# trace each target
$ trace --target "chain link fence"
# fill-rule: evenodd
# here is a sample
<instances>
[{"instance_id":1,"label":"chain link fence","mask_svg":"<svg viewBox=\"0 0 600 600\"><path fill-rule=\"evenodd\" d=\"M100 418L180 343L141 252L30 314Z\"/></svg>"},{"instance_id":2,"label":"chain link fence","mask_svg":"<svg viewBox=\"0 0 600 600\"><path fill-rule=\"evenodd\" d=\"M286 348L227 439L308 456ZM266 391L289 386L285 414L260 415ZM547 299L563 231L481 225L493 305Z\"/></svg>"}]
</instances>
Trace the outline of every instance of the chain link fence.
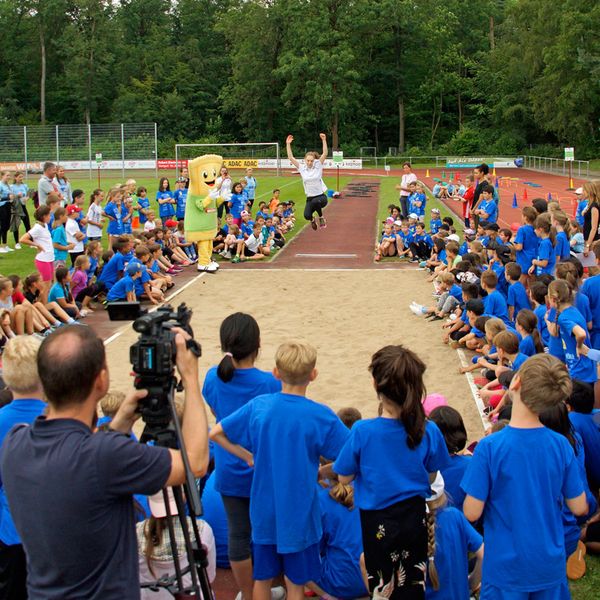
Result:
<instances>
[{"instance_id":1,"label":"chain link fence","mask_svg":"<svg viewBox=\"0 0 600 600\"><path fill-rule=\"evenodd\" d=\"M120 171L124 178L126 171L151 169L157 172L157 123L122 123L118 124L72 124L62 125L8 126L0 127L0 169L21 170L28 174L40 173L44 161L52 161L63 166L70 171L88 171L90 178L97 169Z\"/></svg>"}]
</instances>

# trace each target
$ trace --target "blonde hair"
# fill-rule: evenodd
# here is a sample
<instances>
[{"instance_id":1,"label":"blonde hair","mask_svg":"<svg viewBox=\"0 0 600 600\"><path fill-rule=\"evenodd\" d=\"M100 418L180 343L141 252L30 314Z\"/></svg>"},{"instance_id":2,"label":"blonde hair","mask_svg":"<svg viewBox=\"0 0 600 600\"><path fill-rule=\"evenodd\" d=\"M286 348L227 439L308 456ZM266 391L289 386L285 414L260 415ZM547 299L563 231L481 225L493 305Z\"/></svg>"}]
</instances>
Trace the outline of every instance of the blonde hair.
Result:
<instances>
[{"instance_id":1,"label":"blonde hair","mask_svg":"<svg viewBox=\"0 0 600 600\"><path fill-rule=\"evenodd\" d=\"M570 397L572 390L572 382L566 366L562 361L548 354L540 353L529 358L519 369L518 374L521 384L520 395L522 403L533 413L538 415L545 410L553 407L565 401Z\"/></svg>"},{"instance_id":2,"label":"blonde hair","mask_svg":"<svg viewBox=\"0 0 600 600\"><path fill-rule=\"evenodd\" d=\"M583 186L584 194L588 199L589 203L584 212L587 212L590 208L591 205L595 205L597 208L600 204L600 180L597 179L592 181L587 181Z\"/></svg>"},{"instance_id":3,"label":"blonde hair","mask_svg":"<svg viewBox=\"0 0 600 600\"><path fill-rule=\"evenodd\" d=\"M562 227L566 235L569 236L571 235L571 223L568 216L560 210L558 210L553 213L552 218L558 225Z\"/></svg>"},{"instance_id":4,"label":"blonde hair","mask_svg":"<svg viewBox=\"0 0 600 600\"><path fill-rule=\"evenodd\" d=\"M552 215L556 212L561 210L561 208L559 202L555 201L549 201L547 207L547 211Z\"/></svg>"},{"instance_id":5,"label":"blonde hair","mask_svg":"<svg viewBox=\"0 0 600 600\"><path fill-rule=\"evenodd\" d=\"M337 502L352 511L354 507L354 493L353 486L348 484L343 484L336 480L332 480L330 483L329 496Z\"/></svg>"},{"instance_id":6,"label":"blonde hair","mask_svg":"<svg viewBox=\"0 0 600 600\"><path fill-rule=\"evenodd\" d=\"M39 387L41 387L37 366L37 356L41 342L37 337L31 336L17 336L9 340L6 344L3 353L3 378L8 387L14 392L21 394L25 394L33 392Z\"/></svg>"},{"instance_id":7,"label":"blonde hair","mask_svg":"<svg viewBox=\"0 0 600 600\"><path fill-rule=\"evenodd\" d=\"M316 349L311 345L305 342L299 341L290 341L281 344L277 350L275 357L276 366L282 381L291 385L302 385L308 383L312 372L316 365L317 353Z\"/></svg>"},{"instance_id":8,"label":"blonde hair","mask_svg":"<svg viewBox=\"0 0 600 600\"><path fill-rule=\"evenodd\" d=\"M100 400L100 407L104 415L111 418L115 416L124 400L125 400L125 393L118 391L110 391Z\"/></svg>"},{"instance_id":9,"label":"blonde hair","mask_svg":"<svg viewBox=\"0 0 600 600\"><path fill-rule=\"evenodd\" d=\"M119 185L116 185L110 189L107 195L107 201L109 202L113 201L113 198L117 196L121 196L122 195L122 191Z\"/></svg>"},{"instance_id":10,"label":"blonde hair","mask_svg":"<svg viewBox=\"0 0 600 600\"><path fill-rule=\"evenodd\" d=\"M437 276L439 281L448 285L451 285L455 283L455 278L453 274L449 272L443 272Z\"/></svg>"},{"instance_id":11,"label":"blonde hair","mask_svg":"<svg viewBox=\"0 0 600 600\"><path fill-rule=\"evenodd\" d=\"M435 591L439 590L439 575L435 564L436 544L435 532L436 526L436 516L437 510L446 507L448 502L446 493L443 491L437 499L426 502L428 510L426 517L428 540L428 546L427 550L428 560L428 576L431 581L432 586Z\"/></svg>"},{"instance_id":12,"label":"blonde hair","mask_svg":"<svg viewBox=\"0 0 600 600\"><path fill-rule=\"evenodd\" d=\"M506 330L506 325L501 319L497 318L490 318L485 324L485 330L486 336L490 342L495 338L496 335Z\"/></svg>"}]
</instances>

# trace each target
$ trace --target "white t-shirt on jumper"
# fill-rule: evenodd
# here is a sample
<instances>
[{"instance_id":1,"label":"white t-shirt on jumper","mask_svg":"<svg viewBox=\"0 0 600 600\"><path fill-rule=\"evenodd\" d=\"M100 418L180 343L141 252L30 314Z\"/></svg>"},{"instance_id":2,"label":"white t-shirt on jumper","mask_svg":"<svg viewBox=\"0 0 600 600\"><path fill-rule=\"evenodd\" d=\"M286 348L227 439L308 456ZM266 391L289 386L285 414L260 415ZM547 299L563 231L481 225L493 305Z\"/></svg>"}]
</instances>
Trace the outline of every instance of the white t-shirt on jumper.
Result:
<instances>
[{"instance_id":1,"label":"white t-shirt on jumper","mask_svg":"<svg viewBox=\"0 0 600 600\"><path fill-rule=\"evenodd\" d=\"M315 159L311 168L307 168L306 163L300 163L300 166L298 170L303 182L304 189L306 197L311 197L318 196L324 193L324 189L327 189L322 179L323 171L323 166L319 159Z\"/></svg>"}]
</instances>

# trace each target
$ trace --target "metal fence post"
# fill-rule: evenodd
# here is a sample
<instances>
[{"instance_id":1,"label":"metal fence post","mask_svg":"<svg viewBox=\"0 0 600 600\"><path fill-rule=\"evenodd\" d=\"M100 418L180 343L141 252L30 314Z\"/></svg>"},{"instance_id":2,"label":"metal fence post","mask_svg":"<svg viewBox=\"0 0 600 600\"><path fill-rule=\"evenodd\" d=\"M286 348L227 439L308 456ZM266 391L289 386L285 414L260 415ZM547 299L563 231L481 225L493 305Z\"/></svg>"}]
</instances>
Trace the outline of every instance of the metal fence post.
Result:
<instances>
[{"instance_id":1,"label":"metal fence post","mask_svg":"<svg viewBox=\"0 0 600 600\"><path fill-rule=\"evenodd\" d=\"M89 174L89 178L91 182L92 176L92 150L91 129L91 125L92 124L88 123L88 158Z\"/></svg>"},{"instance_id":2,"label":"metal fence post","mask_svg":"<svg viewBox=\"0 0 600 600\"><path fill-rule=\"evenodd\" d=\"M121 149L122 171L122 177L124 180L125 176L125 158L124 137L124 125L125 124L121 123Z\"/></svg>"},{"instance_id":3,"label":"metal fence post","mask_svg":"<svg viewBox=\"0 0 600 600\"><path fill-rule=\"evenodd\" d=\"M59 164L60 158L59 134L59 127L57 124L55 127L56 148L56 163Z\"/></svg>"},{"instance_id":4,"label":"metal fence post","mask_svg":"<svg viewBox=\"0 0 600 600\"><path fill-rule=\"evenodd\" d=\"M23 128L23 144L24 150L25 172L25 179L28 180L28 161L27 140L27 128L25 125Z\"/></svg>"},{"instance_id":5,"label":"metal fence post","mask_svg":"<svg viewBox=\"0 0 600 600\"><path fill-rule=\"evenodd\" d=\"M154 126L154 149L155 171L155 178L158 178L158 156L157 135L157 124L155 121Z\"/></svg>"}]
</instances>

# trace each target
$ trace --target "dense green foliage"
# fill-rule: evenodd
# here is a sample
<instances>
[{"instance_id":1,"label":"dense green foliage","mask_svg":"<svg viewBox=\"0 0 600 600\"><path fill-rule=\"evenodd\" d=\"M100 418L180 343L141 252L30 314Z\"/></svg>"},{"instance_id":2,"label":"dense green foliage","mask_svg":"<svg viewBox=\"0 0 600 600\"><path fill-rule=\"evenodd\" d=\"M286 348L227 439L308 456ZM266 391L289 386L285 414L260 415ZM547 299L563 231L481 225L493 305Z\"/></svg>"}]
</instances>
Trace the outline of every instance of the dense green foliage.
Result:
<instances>
[{"instance_id":1,"label":"dense green foliage","mask_svg":"<svg viewBox=\"0 0 600 600\"><path fill-rule=\"evenodd\" d=\"M313 144L318 132L325 129L349 155L362 146L377 146L380 153L393 146L401 152L508 153L526 150L531 145L575 145L578 158L597 155L600 148L600 3L593 0L416 0L75 0L0 0L0 31L4 32L0 55L0 124L157 121L164 147L172 148L172 141L246 141L281 140L292 130L300 144Z\"/></svg>"}]
</instances>

